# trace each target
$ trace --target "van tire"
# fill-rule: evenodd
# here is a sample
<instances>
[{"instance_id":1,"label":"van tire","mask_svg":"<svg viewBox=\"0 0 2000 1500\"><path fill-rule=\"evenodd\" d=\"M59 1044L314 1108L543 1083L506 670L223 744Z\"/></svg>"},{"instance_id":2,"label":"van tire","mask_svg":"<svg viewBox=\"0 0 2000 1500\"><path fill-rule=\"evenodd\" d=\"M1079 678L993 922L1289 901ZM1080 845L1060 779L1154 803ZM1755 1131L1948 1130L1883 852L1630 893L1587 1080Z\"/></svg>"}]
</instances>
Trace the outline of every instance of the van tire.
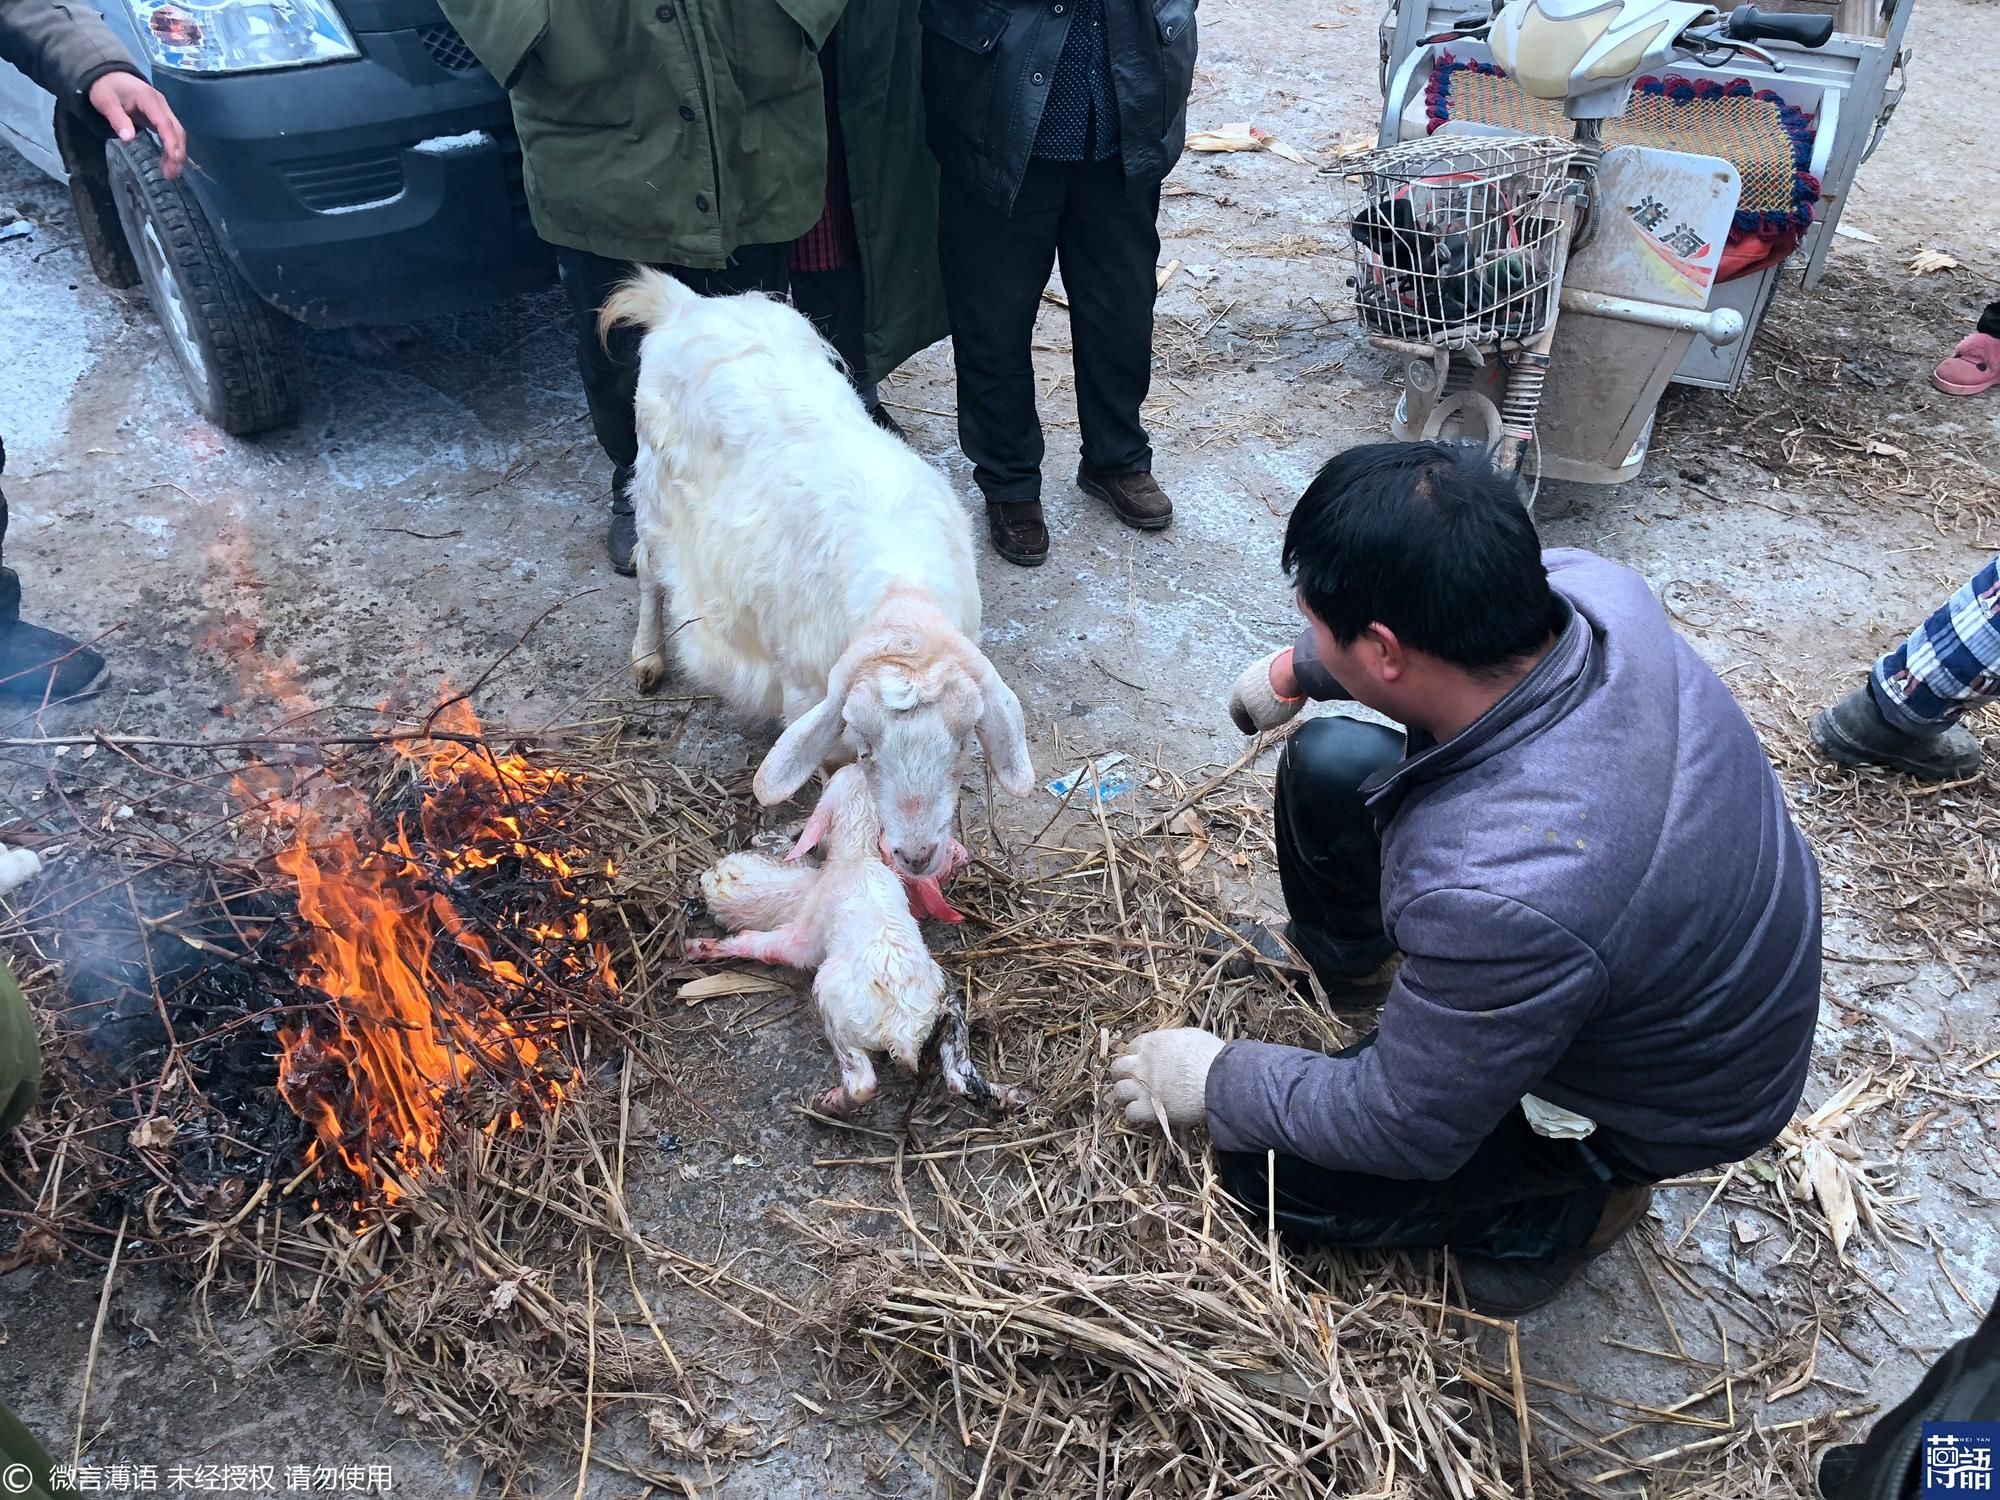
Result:
<instances>
[{"instance_id":1,"label":"van tire","mask_svg":"<svg viewBox=\"0 0 2000 1500\"><path fill-rule=\"evenodd\" d=\"M297 418L303 387L303 343L299 324L262 302L228 259L185 179L169 181L160 172L159 147L143 130L132 143L111 139L106 146L108 178L117 211L148 297L201 415L232 435L247 435L283 425Z\"/></svg>"}]
</instances>

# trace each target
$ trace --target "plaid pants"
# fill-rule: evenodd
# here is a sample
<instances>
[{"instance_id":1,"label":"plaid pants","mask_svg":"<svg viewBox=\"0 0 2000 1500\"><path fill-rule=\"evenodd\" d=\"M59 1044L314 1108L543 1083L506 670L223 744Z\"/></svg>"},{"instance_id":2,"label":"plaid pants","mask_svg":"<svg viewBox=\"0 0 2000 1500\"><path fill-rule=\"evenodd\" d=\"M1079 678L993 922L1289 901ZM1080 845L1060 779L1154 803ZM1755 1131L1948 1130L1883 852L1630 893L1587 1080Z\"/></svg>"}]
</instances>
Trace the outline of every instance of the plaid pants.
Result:
<instances>
[{"instance_id":1,"label":"plaid pants","mask_svg":"<svg viewBox=\"0 0 2000 1500\"><path fill-rule=\"evenodd\" d=\"M1933 731L1956 720L1962 713L2000 695L2000 557L1995 557L1903 643L1876 663L1871 674L1874 696L1886 720L1911 734Z\"/></svg>"}]
</instances>

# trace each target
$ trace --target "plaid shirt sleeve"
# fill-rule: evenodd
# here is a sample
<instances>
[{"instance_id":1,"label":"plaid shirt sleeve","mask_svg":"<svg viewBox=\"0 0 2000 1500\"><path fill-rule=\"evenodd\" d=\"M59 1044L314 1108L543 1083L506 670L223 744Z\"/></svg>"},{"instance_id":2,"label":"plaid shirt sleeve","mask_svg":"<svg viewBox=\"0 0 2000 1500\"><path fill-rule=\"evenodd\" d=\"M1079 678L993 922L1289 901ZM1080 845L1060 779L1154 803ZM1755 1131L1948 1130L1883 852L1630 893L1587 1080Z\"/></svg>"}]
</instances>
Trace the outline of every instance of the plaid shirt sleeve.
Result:
<instances>
[{"instance_id":1,"label":"plaid shirt sleeve","mask_svg":"<svg viewBox=\"0 0 2000 1500\"><path fill-rule=\"evenodd\" d=\"M1886 718L1908 732L1919 733L1953 721L1969 709L2000 695L2000 557L1996 557L1925 621L1904 643L1878 661L1873 670L1875 696Z\"/></svg>"}]
</instances>

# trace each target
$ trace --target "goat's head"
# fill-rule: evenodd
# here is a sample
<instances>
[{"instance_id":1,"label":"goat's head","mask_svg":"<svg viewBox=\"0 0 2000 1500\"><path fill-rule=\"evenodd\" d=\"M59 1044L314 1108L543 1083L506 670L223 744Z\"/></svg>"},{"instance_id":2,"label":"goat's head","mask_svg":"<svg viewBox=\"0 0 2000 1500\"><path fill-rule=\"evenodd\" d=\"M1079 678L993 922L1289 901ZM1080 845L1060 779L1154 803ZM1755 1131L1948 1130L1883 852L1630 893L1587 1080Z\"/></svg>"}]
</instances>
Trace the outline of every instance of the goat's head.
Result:
<instances>
[{"instance_id":1,"label":"goat's head","mask_svg":"<svg viewBox=\"0 0 2000 1500\"><path fill-rule=\"evenodd\" d=\"M817 769L845 749L856 762L882 826L884 852L899 871L918 878L938 875L946 865L954 835L960 760L968 741L976 735L999 785L1018 796L1031 789L1033 773L1020 704L983 654L954 631L948 639L900 629L867 632L855 641L829 676L827 696L783 732L755 777L756 795L767 806L786 800Z\"/></svg>"}]
</instances>

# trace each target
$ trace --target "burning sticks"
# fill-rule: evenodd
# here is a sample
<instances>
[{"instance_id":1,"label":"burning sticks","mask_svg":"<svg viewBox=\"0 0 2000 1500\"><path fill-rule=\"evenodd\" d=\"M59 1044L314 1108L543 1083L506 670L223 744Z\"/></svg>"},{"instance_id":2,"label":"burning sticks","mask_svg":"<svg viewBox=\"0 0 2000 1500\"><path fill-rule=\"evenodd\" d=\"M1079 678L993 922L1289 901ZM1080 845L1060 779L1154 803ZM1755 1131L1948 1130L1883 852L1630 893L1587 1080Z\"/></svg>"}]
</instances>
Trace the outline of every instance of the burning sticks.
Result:
<instances>
[{"instance_id":1,"label":"burning sticks","mask_svg":"<svg viewBox=\"0 0 2000 1500\"><path fill-rule=\"evenodd\" d=\"M587 854L561 822L562 808L583 792L582 777L474 742L480 725L461 701L438 715L442 738L395 742L406 777L377 807L343 786L322 787L312 800L281 797L267 804L267 819L290 838L274 863L295 884L300 926L290 952L298 980L326 1000L281 1031L280 1095L317 1133L313 1159L351 1174L358 1198L400 1199L405 1179L436 1164L448 1141L468 1129L518 1129L525 1114L558 1102L567 1072L550 1042L566 1025L564 999L607 1000L617 991L608 949L590 936L590 887L604 888L615 868Z\"/></svg>"}]
</instances>

